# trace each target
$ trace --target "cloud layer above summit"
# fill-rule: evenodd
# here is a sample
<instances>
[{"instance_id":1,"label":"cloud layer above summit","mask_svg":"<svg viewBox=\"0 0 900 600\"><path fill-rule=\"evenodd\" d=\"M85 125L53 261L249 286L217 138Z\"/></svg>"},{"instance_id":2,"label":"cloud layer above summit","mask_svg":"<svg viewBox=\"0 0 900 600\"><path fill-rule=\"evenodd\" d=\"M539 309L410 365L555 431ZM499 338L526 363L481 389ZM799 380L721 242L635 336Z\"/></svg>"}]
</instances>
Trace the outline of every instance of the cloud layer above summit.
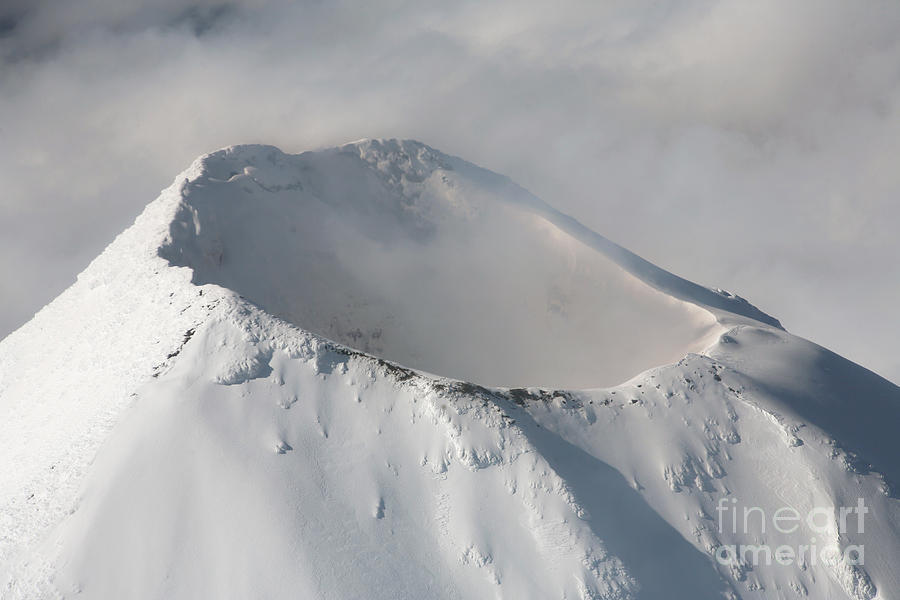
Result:
<instances>
[{"instance_id":1,"label":"cloud layer above summit","mask_svg":"<svg viewBox=\"0 0 900 600\"><path fill-rule=\"evenodd\" d=\"M900 356L893 341L900 338L900 201L900 4L889 2L848 3L828 0L743 2L586 2L557 7L535 2L302 2L248 0L234 3L88 0L76 3L12 0L0 12L0 337L17 326L53 297L197 155L230 144L261 141L295 152L367 137L411 137L506 175L605 235L666 268L702 284L730 288L782 320L786 327L900 382Z\"/></svg>"}]
</instances>

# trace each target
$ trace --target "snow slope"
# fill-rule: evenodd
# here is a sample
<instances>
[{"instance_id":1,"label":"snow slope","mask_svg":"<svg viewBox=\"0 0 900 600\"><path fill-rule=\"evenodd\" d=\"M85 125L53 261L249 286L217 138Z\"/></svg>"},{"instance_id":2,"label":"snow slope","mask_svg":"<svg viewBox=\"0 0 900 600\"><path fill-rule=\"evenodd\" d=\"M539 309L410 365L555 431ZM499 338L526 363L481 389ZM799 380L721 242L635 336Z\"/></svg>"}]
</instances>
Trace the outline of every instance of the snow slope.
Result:
<instances>
[{"instance_id":1,"label":"snow slope","mask_svg":"<svg viewBox=\"0 0 900 600\"><path fill-rule=\"evenodd\" d=\"M198 159L57 299L0 345L0 598L796 598L900 598L900 441L900 389L869 371L783 330L777 321L731 293L703 288L657 268L550 207L506 179L416 142L365 140L339 148L292 156L262 145L229 148ZM864 565L850 560L722 565L714 558L719 547L743 544L799 547L811 544L865 547ZM865 526L840 533L835 514L786 534L758 522L787 505L801 512L858 504L866 504ZM722 504L759 509L749 528L720 527Z\"/></svg>"}]
</instances>

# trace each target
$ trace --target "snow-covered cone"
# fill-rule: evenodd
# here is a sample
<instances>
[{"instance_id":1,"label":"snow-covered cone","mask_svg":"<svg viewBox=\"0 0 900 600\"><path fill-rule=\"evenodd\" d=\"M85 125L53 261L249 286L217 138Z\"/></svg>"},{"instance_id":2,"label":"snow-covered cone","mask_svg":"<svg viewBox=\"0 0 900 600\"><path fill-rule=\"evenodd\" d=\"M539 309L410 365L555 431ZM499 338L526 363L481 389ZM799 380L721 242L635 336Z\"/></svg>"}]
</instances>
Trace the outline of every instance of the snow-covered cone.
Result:
<instances>
[{"instance_id":1,"label":"snow-covered cone","mask_svg":"<svg viewBox=\"0 0 900 600\"><path fill-rule=\"evenodd\" d=\"M696 285L654 266L549 206L507 179L414 141L365 140L337 148L291 156L268 146L234 146L200 158L84 271L73 286L0 344L0 592L4 598L416 598L810 598L885 599L900 597L900 389L861 367L785 331L778 321L733 294Z\"/></svg>"}]
</instances>

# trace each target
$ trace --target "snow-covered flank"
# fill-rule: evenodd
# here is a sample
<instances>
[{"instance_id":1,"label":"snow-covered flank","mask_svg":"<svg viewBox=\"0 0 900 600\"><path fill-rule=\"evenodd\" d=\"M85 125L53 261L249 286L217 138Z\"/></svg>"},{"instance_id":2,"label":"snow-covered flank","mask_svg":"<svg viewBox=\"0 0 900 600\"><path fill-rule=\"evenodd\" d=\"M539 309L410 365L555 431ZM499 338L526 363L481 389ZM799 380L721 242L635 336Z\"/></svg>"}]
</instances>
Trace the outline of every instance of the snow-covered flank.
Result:
<instances>
[{"instance_id":1,"label":"snow-covered flank","mask_svg":"<svg viewBox=\"0 0 900 600\"><path fill-rule=\"evenodd\" d=\"M896 598L900 593L900 490L899 389L868 371L786 332L772 319L737 297L694 285L640 260L498 176L414 142L364 141L333 150L294 156L261 146L231 148L200 159L84 272L75 285L0 345L0 595L4 598L744 598ZM819 561L718 564L715 553L729 544L797 548L815 539L820 547L865 547L865 563ZM860 498L868 509L864 531L839 532L838 514L783 534L770 521L778 510L856 506ZM730 527L731 511L753 506L752 528ZM516 388L489 388L449 378L445 375ZM564 391L603 383L614 387Z\"/></svg>"}]
</instances>

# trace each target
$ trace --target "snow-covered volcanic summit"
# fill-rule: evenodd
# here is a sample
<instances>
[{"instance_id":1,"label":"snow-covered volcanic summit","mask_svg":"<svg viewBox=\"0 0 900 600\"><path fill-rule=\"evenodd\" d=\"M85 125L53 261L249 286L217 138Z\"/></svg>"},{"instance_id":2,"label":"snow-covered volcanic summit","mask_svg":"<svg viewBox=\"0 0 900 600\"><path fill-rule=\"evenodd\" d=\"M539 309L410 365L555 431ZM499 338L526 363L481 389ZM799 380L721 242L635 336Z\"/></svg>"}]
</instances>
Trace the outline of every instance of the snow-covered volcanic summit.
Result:
<instances>
[{"instance_id":1,"label":"snow-covered volcanic summit","mask_svg":"<svg viewBox=\"0 0 900 600\"><path fill-rule=\"evenodd\" d=\"M194 284L217 284L239 293L268 312L307 330L410 367L481 384L583 388L616 384L652 366L676 361L687 353L704 349L722 329L703 301L776 323L732 298L702 298L703 288L671 293L688 282L653 280L661 272L593 233L576 230L560 214L504 178L415 142L366 141L331 150L291 156L270 147L235 147L205 157L198 166L205 174L183 186L183 198L160 254L173 264L192 268Z\"/></svg>"},{"instance_id":2,"label":"snow-covered volcanic summit","mask_svg":"<svg viewBox=\"0 0 900 600\"><path fill-rule=\"evenodd\" d=\"M793 335L741 297L693 284L643 260L546 204L505 178L414 141L366 140L331 149L291 156L269 146L237 146L201 157L83 272L73 286L0 344L0 592L2 598L795 598L900 598L900 437L900 389L863 368ZM765 549L791 548L793 560L765 560ZM793 529L778 526L787 509L801 516ZM723 548L755 547L731 562Z\"/></svg>"}]
</instances>

